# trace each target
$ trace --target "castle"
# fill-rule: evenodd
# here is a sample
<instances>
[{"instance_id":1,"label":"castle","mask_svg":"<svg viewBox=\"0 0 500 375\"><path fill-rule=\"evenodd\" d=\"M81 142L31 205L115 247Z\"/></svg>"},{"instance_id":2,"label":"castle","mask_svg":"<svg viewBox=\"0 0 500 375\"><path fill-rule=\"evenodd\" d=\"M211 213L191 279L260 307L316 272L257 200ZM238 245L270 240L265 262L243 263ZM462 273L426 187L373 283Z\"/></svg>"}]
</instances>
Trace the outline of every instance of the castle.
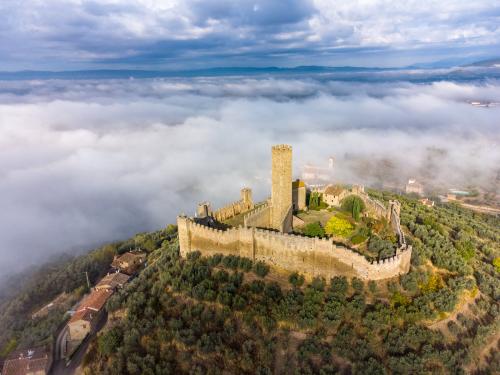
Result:
<instances>
[{"instance_id":1,"label":"castle","mask_svg":"<svg viewBox=\"0 0 500 375\"><path fill-rule=\"evenodd\" d=\"M394 256L384 259L371 261L360 254L327 238L314 238L291 234L294 220L293 210L305 208L305 185L300 181L292 182L292 147L287 145L277 145L272 147L272 183L271 198L256 205L253 201L251 190L247 188L241 190L241 199L214 212L208 202L201 203L198 208L196 217L178 216L177 221L181 257L192 251L199 251L204 255L211 255L219 253L226 255L232 254L247 257L255 261L263 261L281 269L301 272L311 276L321 276L328 278L339 275L367 280L381 280L409 272L412 247L407 245L399 221L400 206L398 201L391 201L387 209L382 203L369 198L363 189L355 188L352 192L360 196L377 215L387 217L398 236L398 248ZM223 225L223 220L242 218L238 227Z\"/></svg>"}]
</instances>

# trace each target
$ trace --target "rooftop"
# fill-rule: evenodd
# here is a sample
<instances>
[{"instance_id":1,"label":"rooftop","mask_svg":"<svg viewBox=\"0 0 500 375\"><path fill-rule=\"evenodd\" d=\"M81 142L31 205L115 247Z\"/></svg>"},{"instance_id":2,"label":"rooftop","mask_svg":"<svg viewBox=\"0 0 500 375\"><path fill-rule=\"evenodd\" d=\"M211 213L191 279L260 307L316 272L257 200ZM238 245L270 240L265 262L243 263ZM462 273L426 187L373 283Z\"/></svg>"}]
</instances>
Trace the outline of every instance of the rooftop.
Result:
<instances>
[{"instance_id":1,"label":"rooftop","mask_svg":"<svg viewBox=\"0 0 500 375\"><path fill-rule=\"evenodd\" d=\"M85 310L80 310L75 313L71 318L68 323L72 323L80 320L84 320L90 322L91 322L94 317L95 317L96 313L94 310L88 309L83 309Z\"/></svg>"},{"instance_id":2,"label":"rooftop","mask_svg":"<svg viewBox=\"0 0 500 375\"><path fill-rule=\"evenodd\" d=\"M110 290L100 289L102 290L98 290L92 291L92 293L82 300L78 306L77 311L87 309L91 309L95 311L99 311L104 305L108 299L114 292Z\"/></svg>"},{"instance_id":3,"label":"rooftop","mask_svg":"<svg viewBox=\"0 0 500 375\"><path fill-rule=\"evenodd\" d=\"M116 261L120 262L124 262L128 263L132 262L136 259L139 258L143 258L145 257L145 253L139 252L127 252L117 257L113 262L113 263Z\"/></svg>"},{"instance_id":4,"label":"rooftop","mask_svg":"<svg viewBox=\"0 0 500 375\"><path fill-rule=\"evenodd\" d=\"M127 275L119 272L114 272L116 273L111 273L102 278L98 284L97 283L96 287L105 287L109 285L112 289L113 288L119 285L126 283L130 277L130 276Z\"/></svg>"},{"instance_id":5,"label":"rooftop","mask_svg":"<svg viewBox=\"0 0 500 375\"><path fill-rule=\"evenodd\" d=\"M332 195L336 196L340 194L344 189L344 188L338 185L330 185L325 189L324 194L328 195Z\"/></svg>"},{"instance_id":6,"label":"rooftop","mask_svg":"<svg viewBox=\"0 0 500 375\"><path fill-rule=\"evenodd\" d=\"M301 187L305 187L305 185L304 181L300 180L296 180L292 182L292 188L295 189Z\"/></svg>"},{"instance_id":7,"label":"rooftop","mask_svg":"<svg viewBox=\"0 0 500 375\"><path fill-rule=\"evenodd\" d=\"M5 375L24 375L28 373L34 373L45 370L51 358L49 350L45 347L37 347L23 350L17 350L11 353L5 361L2 374Z\"/></svg>"}]
</instances>

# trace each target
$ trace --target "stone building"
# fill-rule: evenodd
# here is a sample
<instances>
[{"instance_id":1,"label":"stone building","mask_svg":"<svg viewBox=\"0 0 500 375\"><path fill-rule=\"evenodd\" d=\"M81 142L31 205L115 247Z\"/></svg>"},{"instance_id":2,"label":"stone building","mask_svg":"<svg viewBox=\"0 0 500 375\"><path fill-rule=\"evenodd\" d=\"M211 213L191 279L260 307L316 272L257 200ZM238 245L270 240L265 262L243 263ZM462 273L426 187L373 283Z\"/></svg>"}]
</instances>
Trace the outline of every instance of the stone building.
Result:
<instances>
[{"instance_id":1,"label":"stone building","mask_svg":"<svg viewBox=\"0 0 500 375\"><path fill-rule=\"evenodd\" d=\"M305 209L306 207L306 187L304 181L298 179L292 182L292 193L293 209L296 211L300 211Z\"/></svg>"},{"instance_id":2,"label":"stone building","mask_svg":"<svg viewBox=\"0 0 500 375\"><path fill-rule=\"evenodd\" d=\"M409 179L408 182L405 187L405 191L407 194L414 193L420 196L423 195L424 191L423 185L414 179Z\"/></svg>"},{"instance_id":3,"label":"stone building","mask_svg":"<svg viewBox=\"0 0 500 375\"><path fill-rule=\"evenodd\" d=\"M272 184L271 199L243 212L243 226L231 227L218 226L216 218L210 216L203 220L187 217L182 215L177 218L180 253L182 257L193 251L199 251L206 256L216 254L237 255L249 258L255 261L260 260L279 268L291 271L298 271L314 276L321 276L328 278L338 275L361 278L367 280L381 280L409 272L412 247L407 245L399 221L399 202L391 201L388 207L368 196L360 186L350 190L361 197L372 214L385 217L393 226L398 236L399 245L395 255L385 259L371 260L347 247L338 245L328 238L313 238L291 234L293 222L293 204L299 205L299 193L294 203L294 186L292 182L292 147L287 145L277 145L272 148ZM302 188L298 183L296 188Z\"/></svg>"},{"instance_id":4,"label":"stone building","mask_svg":"<svg viewBox=\"0 0 500 375\"><path fill-rule=\"evenodd\" d=\"M68 323L69 341L81 341L89 334L95 331L97 325L105 312L104 309L105 304L109 298L113 294L113 290L105 289L100 289L91 292L86 298L84 298L78 306L75 313L70 319Z\"/></svg>"},{"instance_id":5,"label":"stone building","mask_svg":"<svg viewBox=\"0 0 500 375\"><path fill-rule=\"evenodd\" d=\"M133 251L135 252L127 252L119 256L115 256L111 266L116 269L128 275L132 275L139 271L139 270L143 265L146 259L146 254L141 252Z\"/></svg>"},{"instance_id":6,"label":"stone building","mask_svg":"<svg viewBox=\"0 0 500 375\"><path fill-rule=\"evenodd\" d=\"M95 287L95 290L116 290L123 287L127 283L130 278L130 276L120 272L113 272L103 277Z\"/></svg>"},{"instance_id":7,"label":"stone building","mask_svg":"<svg viewBox=\"0 0 500 375\"><path fill-rule=\"evenodd\" d=\"M340 206L342 200L348 195L348 191L341 186L339 185L328 185L325 189L322 194L323 200L328 206Z\"/></svg>"}]
</instances>

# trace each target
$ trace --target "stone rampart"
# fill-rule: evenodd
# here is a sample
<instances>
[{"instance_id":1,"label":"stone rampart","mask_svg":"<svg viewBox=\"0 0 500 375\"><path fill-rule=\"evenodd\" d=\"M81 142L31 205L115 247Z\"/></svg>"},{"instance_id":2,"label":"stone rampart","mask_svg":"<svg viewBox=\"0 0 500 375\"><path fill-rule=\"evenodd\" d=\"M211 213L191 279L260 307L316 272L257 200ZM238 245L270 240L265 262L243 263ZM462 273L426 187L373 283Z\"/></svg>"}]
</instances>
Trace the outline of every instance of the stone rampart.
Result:
<instances>
[{"instance_id":1,"label":"stone rampart","mask_svg":"<svg viewBox=\"0 0 500 375\"><path fill-rule=\"evenodd\" d=\"M252 227L242 227L219 230L195 223L192 219L180 215L178 221L181 256L185 256L188 252L198 250L204 255L212 255L217 253L238 255L247 257L255 261L261 260L280 268L328 278L338 275L361 278L365 280L381 280L409 272L411 253L411 246L401 246L393 257L371 262L363 256L345 247L336 245L329 239L313 238ZM260 210L265 211L265 207Z\"/></svg>"},{"instance_id":2,"label":"stone rampart","mask_svg":"<svg viewBox=\"0 0 500 375\"><path fill-rule=\"evenodd\" d=\"M213 212L213 217L218 221L223 221L242 213L246 212L250 210L254 207L253 203L242 201L244 200L239 200L223 207Z\"/></svg>"},{"instance_id":3,"label":"stone rampart","mask_svg":"<svg viewBox=\"0 0 500 375\"><path fill-rule=\"evenodd\" d=\"M270 226L271 216L271 210L268 201L252 211L244 215L244 227L257 227L264 228Z\"/></svg>"},{"instance_id":4,"label":"stone rampart","mask_svg":"<svg viewBox=\"0 0 500 375\"><path fill-rule=\"evenodd\" d=\"M383 204L377 200L373 199L367 194L364 192L355 192L351 193L358 196L362 199L365 204L367 211L374 216L386 218L388 220L390 220L390 209Z\"/></svg>"}]
</instances>

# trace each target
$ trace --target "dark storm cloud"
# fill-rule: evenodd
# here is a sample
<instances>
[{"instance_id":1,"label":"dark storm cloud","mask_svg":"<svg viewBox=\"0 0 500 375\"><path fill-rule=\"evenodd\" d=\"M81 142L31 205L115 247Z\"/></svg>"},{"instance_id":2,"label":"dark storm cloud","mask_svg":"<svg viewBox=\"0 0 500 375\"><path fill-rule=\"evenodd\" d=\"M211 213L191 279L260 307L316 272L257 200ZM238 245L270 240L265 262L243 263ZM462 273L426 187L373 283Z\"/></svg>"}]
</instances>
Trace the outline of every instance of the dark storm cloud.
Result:
<instances>
[{"instance_id":1,"label":"dark storm cloud","mask_svg":"<svg viewBox=\"0 0 500 375\"><path fill-rule=\"evenodd\" d=\"M2 82L0 94L0 235L2 239L0 272L13 271L61 252L75 252L103 242L126 237L138 231L156 229L174 221L178 212L193 213L197 202L207 199L216 207L237 197L241 186L251 186L257 199L264 199L269 193L270 145L277 143L293 144L296 175L304 163L325 164L330 154L336 157L335 177L337 181L371 183L387 182L401 186L407 178L417 176L442 186L466 186L472 182L493 190L500 162L498 122L500 108L475 108L467 100L499 101L500 87L497 81L463 84L448 82L421 84L323 81L311 78L245 77L205 78L186 79L42 81Z\"/></svg>"}]
</instances>

